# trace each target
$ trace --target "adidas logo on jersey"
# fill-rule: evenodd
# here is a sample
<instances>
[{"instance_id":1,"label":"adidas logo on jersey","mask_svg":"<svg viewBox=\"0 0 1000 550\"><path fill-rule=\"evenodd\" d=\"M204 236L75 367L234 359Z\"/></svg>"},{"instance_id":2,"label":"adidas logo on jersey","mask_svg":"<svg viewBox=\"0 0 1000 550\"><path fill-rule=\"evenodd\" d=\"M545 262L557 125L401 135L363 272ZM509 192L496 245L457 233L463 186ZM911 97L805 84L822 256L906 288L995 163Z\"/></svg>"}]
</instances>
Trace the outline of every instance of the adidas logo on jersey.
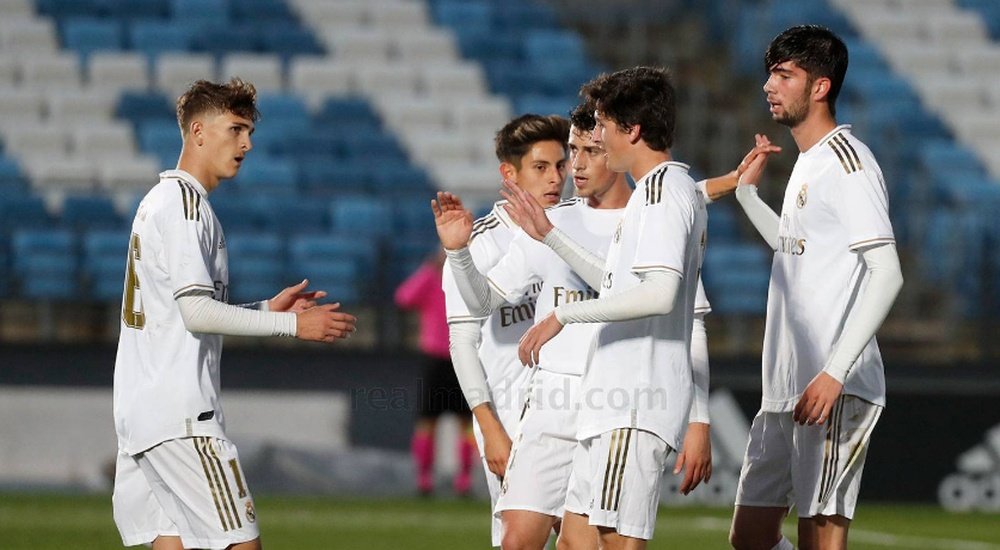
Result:
<instances>
[{"instance_id":1,"label":"adidas logo on jersey","mask_svg":"<svg viewBox=\"0 0 1000 550\"><path fill-rule=\"evenodd\" d=\"M938 494L939 503L948 511L976 511L993 512L1000 511L1000 423L987 431L984 441L960 455L956 461L958 472L946 476L939 485Z\"/></svg>"}]
</instances>

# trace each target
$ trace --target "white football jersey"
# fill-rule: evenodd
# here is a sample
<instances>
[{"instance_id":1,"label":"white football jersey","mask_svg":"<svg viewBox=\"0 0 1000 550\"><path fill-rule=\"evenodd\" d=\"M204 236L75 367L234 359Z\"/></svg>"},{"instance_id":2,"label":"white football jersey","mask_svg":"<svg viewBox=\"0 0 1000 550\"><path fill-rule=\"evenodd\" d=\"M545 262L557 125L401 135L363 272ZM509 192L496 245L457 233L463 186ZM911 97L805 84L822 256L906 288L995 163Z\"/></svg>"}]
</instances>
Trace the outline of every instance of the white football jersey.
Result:
<instances>
[{"instance_id":1,"label":"white football jersey","mask_svg":"<svg viewBox=\"0 0 1000 550\"><path fill-rule=\"evenodd\" d=\"M590 287L549 247L533 239L522 231L512 241L506 254L487 276L491 286L511 303L519 303L532 288L540 288L535 304L534 321L540 321L559 305L596 298L599 292ZM584 199L570 199L548 210L547 214L554 225L583 247L601 256L605 255L612 236L623 213L623 209L597 209L589 207ZM585 369L595 324L570 324L542 348L539 369L565 374L582 375Z\"/></svg>"},{"instance_id":2,"label":"white football jersey","mask_svg":"<svg viewBox=\"0 0 1000 550\"><path fill-rule=\"evenodd\" d=\"M160 173L160 180L141 201L132 225L123 297L121 330L114 372L114 415L120 450L131 455L139 453L163 441L188 436L209 436L225 439L224 418L219 400L222 336L187 332L176 301L177 297L193 291L211 292L216 300L227 301L228 279L227 253L222 229L208 201L205 189L193 176L178 169Z\"/></svg>"},{"instance_id":3,"label":"white football jersey","mask_svg":"<svg viewBox=\"0 0 1000 550\"><path fill-rule=\"evenodd\" d=\"M850 125L840 125L797 158L784 195L778 234L779 247L774 256L770 282L763 354L763 387L762 410L770 412L791 411L809 382L823 369L837 344L843 328L853 313L858 295L863 292L865 267L860 250L867 246L895 242L888 214L888 199L882 173L870 150L850 133ZM861 354L847 377L844 392L879 405L885 404L885 386L882 361L874 336Z\"/></svg>"},{"instance_id":4,"label":"white football jersey","mask_svg":"<svg viewBox=\"0 0 1000 550\"><path fill-rule=\"evenodd\" d=\"M639 274L656 271L673 272L682 278L675 304L670 314L598 325L592 359L584 376L582 405L578 438L585 439L618 428L637 428L654 433L674 449L679 449L682 435L686 429L693 390L690 345L707 222L704 196L688 173L688 166L677 162L664 162L654 168L638 181L610 245L599 299L609 299L639 284Z\"/></svg>"},{"instance_id":5,"label":"white football jersey","mask_svg":"<svg viewBox=\"0 0 1000 550\"><path fill-rule=\"evenodd\" d=\"M521 412L523 383L530 371L521 364L517 356L517 349L520 338L532 324L534 317L535 301L540 285L531 285L517 305L503 305L487 318L478 318L471 315L458 289L450 263L446 263L446 267L443 271L443 287L445 295L448 322L476 320L482 322L482 337L478 352L491 394L491 399L503 421L505 411ZM502 207L504 200L496 203L490 213L474 222L469 248L477 270L484 275L498 263L508 249L516 234L521 232Z\"/></svg>"}]
</instances>

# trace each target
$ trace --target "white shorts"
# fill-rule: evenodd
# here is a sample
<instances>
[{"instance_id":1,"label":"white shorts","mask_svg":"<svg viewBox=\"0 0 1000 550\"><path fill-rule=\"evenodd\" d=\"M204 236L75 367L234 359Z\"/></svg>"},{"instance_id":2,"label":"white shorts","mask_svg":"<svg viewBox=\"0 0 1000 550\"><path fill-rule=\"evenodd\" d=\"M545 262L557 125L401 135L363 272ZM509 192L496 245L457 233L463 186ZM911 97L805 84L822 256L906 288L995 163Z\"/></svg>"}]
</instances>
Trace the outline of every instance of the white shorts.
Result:
<instances>
[{"instance_id":1,"label":"white shorts","mask_svg":"<svg viewBox=\"0 0 1000 550\"><path fill-rule=\"evenodd\" d=\"M158 536L179 536L184 548L223 549L234 544L259 538L255 509L238 458L236 447L229 441L207 437L189 437L165 441L142 453L133 456L118 452L113 498L114 519L125 546L149 544Z\"/></svg>"},{"instance_id":2,"label":"white shorts","mask_svg":"<svg viewBox=\"0 0 1000 550\"><path fill-rule=\"evenodd\" d=\"M621 428L581 441L575 450L566 503L566 511L589 516L589 525L612 528L620 535L648 540L652 538L656 522L660 493L660 485L668 458L673 451L670 446L651 432L630 428Z\"/></svg>"},{"instance_id":3,"label":"white shorts","mask_svg":"<svg viewBox=\"0 0 1000 550\"><path fill-rule=\"evenodd\" d=\"M494 513L498 515L505 510L524 510L562 518L574 451L578 444L576 436L581 377L551 372L539 369L531 380L523 414L513 438L513 445L499 497Z\"/></svg>"},{"instance_id":4,"label":"white shorts","mask_svg":"<svg viewBox=\"0 0 1000 550\"><path fill-rule=\"evenodd\" d=\"M753 421L736 497L736 506L795 507L800 518L839 515L851 520L855 509L870 436L882 411L881 407L854 396L846 395L838 399L828 421L823 425L798 425L792 419L792 412L759 412Z\"/></svg>"}]
</instances>

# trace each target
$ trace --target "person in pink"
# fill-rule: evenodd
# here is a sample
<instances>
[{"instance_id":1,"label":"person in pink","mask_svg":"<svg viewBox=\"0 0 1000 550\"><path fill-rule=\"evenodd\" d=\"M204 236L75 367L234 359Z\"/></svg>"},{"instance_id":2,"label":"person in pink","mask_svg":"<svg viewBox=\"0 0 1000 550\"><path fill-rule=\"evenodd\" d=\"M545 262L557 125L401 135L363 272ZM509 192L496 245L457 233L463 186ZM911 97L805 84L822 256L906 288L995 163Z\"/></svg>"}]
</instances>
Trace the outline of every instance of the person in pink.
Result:
<instances>
[{"instance_id":1,"label":"person in pink","mask_svg":"<svg viewBox=\"0 0 1000 550\"><path fill-rule=\"evenodd\" d=\"M419 396L418 415L411 444L411 450L417 474L417 488L422 495L432 494L434 487L435 434L438 420L443 413L451 412L459 416L462 428L458 446L459 468L453 483L454 490L460 495L467 494L471 486L471 468L476 456L475 443L471 430L471 414L460 387L451 362L449 348L449 331L446 319L445 298L442 288L442 269L445 257L441 251L426 261L399 286L395 293L395 304L403 310L419 311L419 346L426 359L423 376L419 381Z\"/></svg>"}]
</instances>

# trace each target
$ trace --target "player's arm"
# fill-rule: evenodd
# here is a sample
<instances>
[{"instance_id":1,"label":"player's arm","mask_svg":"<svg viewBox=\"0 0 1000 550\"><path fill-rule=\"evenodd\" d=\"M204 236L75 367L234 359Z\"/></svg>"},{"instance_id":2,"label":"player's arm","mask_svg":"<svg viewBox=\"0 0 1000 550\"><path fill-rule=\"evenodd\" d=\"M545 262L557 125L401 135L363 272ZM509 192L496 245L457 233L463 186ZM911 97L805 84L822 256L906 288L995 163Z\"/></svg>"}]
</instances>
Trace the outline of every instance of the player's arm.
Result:
<instances>
[{"instance_id":1,"label":"player's arm","mask_svg":"<svg viewBox=\"0 0 1000 550\"><path fill-rule=\"evenodd\" d=\"M675 464L674 474L686 473L679 487L681 493L688 494L702 482L710 481L712 470L709 407L709 364L707 342L707 334L704 322L704 313L696 313L692 331L691 350L694 393L689 418L689 425L679 454Z\"/></svg>"},{"instance_id":2,"label":"player's arm","mask_svg":"<svg viewBox=\"0 0 1000 550\"><path fill-rule=\"evenodd\" d=\"M482 325L480 321L471 320L449 322L450 350L452 361L461 389L483 433L485 448L481 450L485 456L489 469L498 476L503 476L512 443L498 418L485 376L485 372L478 356L478 348Z\"/></svg>"},{"instance_id":3,"label":"player's arm","mask_svg":"<svg viewBox=\"0 0 1000 550\"><path fill-rule=\"evenodd\" d=\"M777 214L759 198L757 191L759 181L767 160L767 155L758 155L748 164L746 169L740 177L736 190L736 196L738 201L751 222L772 249L776 251L778 247L778 230L779 220ZM756 138L758 145L768 143L766 137L758 134Z\"/></svg>"},{"instance_id":4,"label":"player's arm","mask_svg":"<svg viewBox=\"0 0 1000 550\"><path fill-rule=\"evenodd\" d=\"M515 185L505 181L502 194L508 201L505 209L526 234L548 246L568 264L574 272L593 288L600 288L606 259L591 252L574 241L568 236L553 226L539 203L529 194Z\"/></svg>"},{"instance_id":5,"label":"player's arm","mask_svg":"<svg viewBox=\"0 0 1000 550\"><path fill-rule=\"evenodd\" d=\"M707 205L731 193L736 189L740 179L755 158L760 155L768 155L780 152L781 148L771 144L766 139L758 141L754 148L748 152L735 169L726 174L696 182L702 192Z\"/></svg>"},{"instance_id":6,"label":"player's arm","mask_svg":"<svg viewBox=\"0 0 1000 550\"><path fill-rule=\"evenodd\" d=\"M541 347L562 330L567 323L590 323L623 321L658 315L668 315L673 309L682 279L678 272L661 270L639 273L640 281L638 285L611 297L599 300L589 300L561 305L537 324L529 329L521 339L518 350L519 358L523 364L531 366L538 364Z\"/></svg>"},{"instance_id":7,"label":"player's arm","mask_svg":"<svg viewBox=\"0 0 1000 550\"><path fill-rule=\"evenodd\" d=\"M902 287L903 279L896 248L894 243L882 243L857 251L862 257L866 272L862 277L867 283L857 301L853 315L847 321L832 354L821 372L807 387L795 408L793 418L801 424L823 424L829 416L834 402L838 398L856 360L874 336L888 314L895 299Z\"/></svg>"},{"instance_id":8,"label":"player's arm","mask_svg":"<svg viewBox=\"0 0 1000 550\"><path fill-rule=\"evenodd\" d=\"M457 288L471 315L478 317L488 317L495 310L507 301L496 288L491 287L487 278L476 267L471 252L467 246L456 250L446 250L449 264L453 272Z\"/></svg>"},{"instance_id":9,"label":"player's arm","mask_svg":"<svg viewBox=\"0 0 1000 550\"><path fill-rule=\"evenodd\" d=\"M176 299L185 327L189 332L196 333L242 336L276 336L297 337L301 339L330 342L347 337L354 332L356 319L351 315L339 312L339 304L328 304L313 307L299 313L256 310L232 305L215 300L208 291L194 291L180 295Z\"/></svg>"}]
</instances>

